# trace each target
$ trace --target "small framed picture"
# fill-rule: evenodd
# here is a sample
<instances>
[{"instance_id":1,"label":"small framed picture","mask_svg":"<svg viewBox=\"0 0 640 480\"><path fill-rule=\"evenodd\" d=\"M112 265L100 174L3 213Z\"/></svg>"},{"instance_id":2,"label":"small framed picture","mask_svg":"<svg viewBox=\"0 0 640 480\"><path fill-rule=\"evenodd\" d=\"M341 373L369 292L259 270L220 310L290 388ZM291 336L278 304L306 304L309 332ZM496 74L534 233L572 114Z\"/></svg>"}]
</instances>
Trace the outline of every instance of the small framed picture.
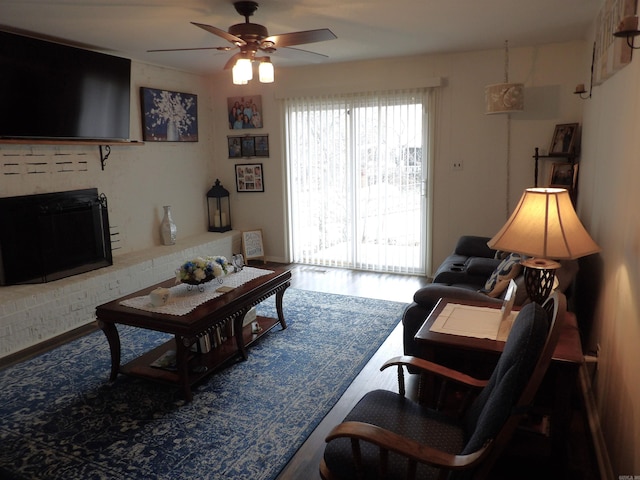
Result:
<instances>
[{"instance_id":1,"label":"small framed picture","mask_svg":"<svg viewBox=\"0 0 640 480\"><path fill-rule=\"evenodd\" d=\"M559 163L554 163L552 166L549 183L549 187L556 187L565 188L571 192L575 190L577 183L578 165L570 162L563 162Z\"/></svg>"},{"instance_id":2,"label":"small framed picture","mask_svg":"<svg viewBox=\"0 0 640 480\"><path fill-rule=\"evenodd\" d=\"M236 184L237 192L264 192L264 187L263 166L260 162L256 164L235 164L236 180Z\"/></svg>"},{"instance_id":3,"label":"small framed picture","mask_svg":"<svg viewBox=\"0 0 640 480\"><path fill-rule=\"evenodd\" d=\"M243 137L233 136L228 136L228 146L229 158L238 158L242 157L242 147L241 143Z\"/></svg>"},{"instance_id":4,"label":"small framed picture","mask_svg":"<svg viewBox=\"0 0 640 480\"><path fill-rule=\"evenodd\" d=\"M269 157L269 145L268 136L255 136L255 156L264 157Z\"/></svg>"},{"instance_id":5,"label":"small framed picture","mask_svg":"<svg viewBox=\"0 0 640 480\"><path fill-rule=\"evenodd\" d=\"M569 124L560 124L555 126L555 128L551 144L549 151L549 155L560 154L570 154L574 153L576 145L579 123L571 123Z\"/></svg>"},{"instance_id":6,"label":"small framed picture","mask_svg":"<svg viewBox=\"0 0 640 480\"><path fill-rule=\"evenodd\" d=\"M255 142L255 137L251 136L242 137L241 146L241 155L244 157L250 157L256 155Z\"/></svg>"}]
</instances>

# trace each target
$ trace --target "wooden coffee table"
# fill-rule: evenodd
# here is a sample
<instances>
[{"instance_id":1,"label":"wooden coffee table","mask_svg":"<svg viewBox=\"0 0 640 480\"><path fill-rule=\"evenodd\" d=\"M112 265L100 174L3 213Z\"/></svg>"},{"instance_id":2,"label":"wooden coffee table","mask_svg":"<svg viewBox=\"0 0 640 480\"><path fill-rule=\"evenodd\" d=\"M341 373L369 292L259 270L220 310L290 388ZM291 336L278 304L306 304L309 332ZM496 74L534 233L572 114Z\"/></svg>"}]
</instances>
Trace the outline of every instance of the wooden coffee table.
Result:
<instances>
[{"instance_id":1,"label":"wooden coffee table","mask_svg":"<svg viewBox=\"0 0 640 480\"><path fill-rule=\"evenodd\" d=\"M238 356L247 360L247 347L279 323L284 330L287 326L283 313L283 294L290 284L291 272L281 268L272 268L273 272L250 281L222 295L200 305L186 315L174 315L152 312L121 305L122 300L145 295L157 287L171 287L174 283L174 278L96 307L98 324L105 334L110 345L111 357L111 367L110 382L115 381L119 373L145 378L182 387L187 402L192 400L191 386L212 373L224 363ZM121 366L121 345L117 327L118 323L172 334L174 338L128 363ZM278 318L256 317L262 331L253 334L251 325L243 326L244 317L251 308L272 295L276 295L276 306ZM204 335L223 325L230 337L207 353L195 353L191 347ZM171 349L176 352L175 370L151 367L151 364Z\"/></svg>"}]
</instances>

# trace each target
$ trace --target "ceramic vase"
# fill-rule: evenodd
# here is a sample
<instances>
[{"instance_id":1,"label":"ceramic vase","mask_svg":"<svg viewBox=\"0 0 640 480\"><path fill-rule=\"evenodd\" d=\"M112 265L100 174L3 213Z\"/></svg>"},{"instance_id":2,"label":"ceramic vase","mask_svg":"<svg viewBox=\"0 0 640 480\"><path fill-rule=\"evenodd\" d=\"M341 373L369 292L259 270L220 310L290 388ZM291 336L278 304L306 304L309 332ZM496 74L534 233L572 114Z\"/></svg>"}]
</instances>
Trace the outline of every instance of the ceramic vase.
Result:
<instances>
[{"instance_id":1,"label":"ceramic vase","mask_svg":"<svg viewBox=\"0 0 640 480\"><path fill-rule=\"evenodd\" d=\"M175 244L177 231L177 227L173 221L171 213L171 206L164 206L164 215L163 219L161 223L161 233L162 241L164 245L171 245Z\"/></svg>"}]
</instances>

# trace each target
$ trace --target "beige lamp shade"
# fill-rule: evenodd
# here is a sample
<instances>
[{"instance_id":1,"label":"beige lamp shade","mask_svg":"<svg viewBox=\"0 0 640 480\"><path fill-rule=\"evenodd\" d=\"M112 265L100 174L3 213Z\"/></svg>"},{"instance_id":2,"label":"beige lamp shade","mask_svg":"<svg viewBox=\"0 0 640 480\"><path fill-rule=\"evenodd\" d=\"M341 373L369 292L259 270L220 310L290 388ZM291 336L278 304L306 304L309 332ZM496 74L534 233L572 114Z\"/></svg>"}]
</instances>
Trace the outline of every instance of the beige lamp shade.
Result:
<instances>
[{"instance_id":1,"label":"beige lamp shade","mask_svg":"<svg viewBox=\"0 0 640 480\"><path fill-rule=\"evenodd\" d=\"M573 207L568 191L560 188L530 188L525 191L516 208L506 223L496 235L488 243L489 247L494 249L523 254L528 256L559 260L564 259L574 259L598 252L600 248L592 239L580 221Z\"/></svg>"},{"instance_id":2,"label":"beige lamp shade","mask_svg":"<svg viewBox=\"0 0 640 480\"><path fill-rule=\"evenodd\" d=\"M521 111L524 109L524 85L520 83L502 83L498 84L486 85L485 90L486 113L490 114L507 113Z\"/></svg>"}]
</instances>

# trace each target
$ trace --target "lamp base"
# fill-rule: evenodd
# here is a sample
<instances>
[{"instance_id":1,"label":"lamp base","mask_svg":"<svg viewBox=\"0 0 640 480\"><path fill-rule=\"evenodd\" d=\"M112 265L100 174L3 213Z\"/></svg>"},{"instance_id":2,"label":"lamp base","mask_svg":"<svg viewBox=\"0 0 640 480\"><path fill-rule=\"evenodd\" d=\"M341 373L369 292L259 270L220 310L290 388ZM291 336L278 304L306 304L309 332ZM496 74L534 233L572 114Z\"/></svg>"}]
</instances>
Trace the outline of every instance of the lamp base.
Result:
<instances>
[{"instance_id":1,"label":"lamp base","mask_svg":"<svg viewBox=\"0 0 640 480\"><path fill-rule=\"evenodd\" d=\"M530 258L520 262L525 268L524 278L526 290L530 299L537 304L542 305L552 292L554 286L555 272L561 265L557 262L551 260L534 258Z\"/></svg>"}]
</instances>

